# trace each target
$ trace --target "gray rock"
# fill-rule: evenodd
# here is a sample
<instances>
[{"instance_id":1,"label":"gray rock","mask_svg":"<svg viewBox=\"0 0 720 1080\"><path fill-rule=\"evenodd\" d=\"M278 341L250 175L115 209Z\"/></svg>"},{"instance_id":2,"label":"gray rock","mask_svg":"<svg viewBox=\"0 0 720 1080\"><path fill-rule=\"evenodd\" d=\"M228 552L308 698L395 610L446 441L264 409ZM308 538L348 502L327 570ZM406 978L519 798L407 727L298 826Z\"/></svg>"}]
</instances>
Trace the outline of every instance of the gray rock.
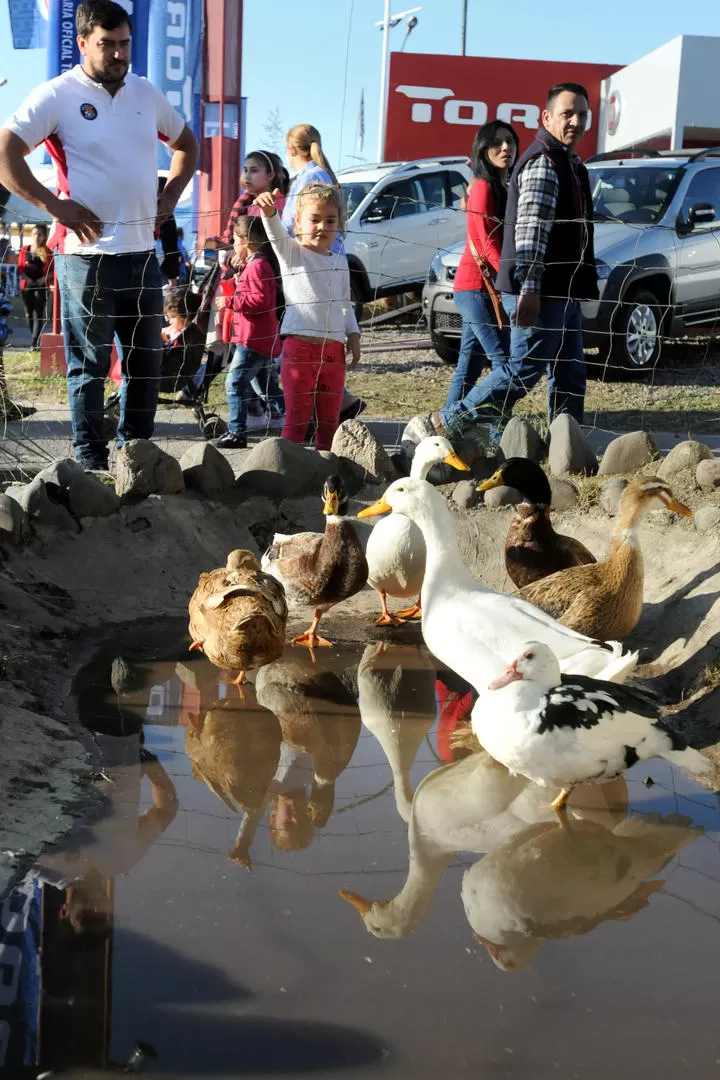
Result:
<instances>
[{"instance_id":1,"label":"gray rock","mask_svg":"<svg viewBox=\"0 0 720 1080\"><path fill-rule=\"evenodd\" d=\"M547 458L547 447L545 442L532 426L528 420L514 415L509 421L501 437L500 448L505 458L516 457L528 458L539 463Z\"/></svg>"},{"instance_id":2,"label":"gray rock","mask_svg":"<svg viewBox=\"0 0 720 1080\"><path fill-rule=\"evenodd\" d=\"M283 498L312 493L319 495L326 478L338 470L333 459L329 460L317 452L281 438L268 438L255 445L243 460L241 470L236 482L239 487L250 487L271 498Z\"/></svg>"},{"instance_id":3,"label":"gray rock","mask_svg":"<svg viewBox=\"0 0 720 1080\"><path fill-rule=\"evenodd\" d=\"M405 460L405 472L409 474L416 447L423 439L437 434L427 414L413 417L405 427L401 436L399 452Z\"/></svg>"},{"instance_id":4,"label":"gray rock","mask_svg":"<svg viewBox=\"0 0 720 1080\"><path fill-rule=\"evenodd\" d=\"M468 509L476 505L480 499L480 494L477 490L477 483L472 480L462 480L455 485L452 494L453 501L460 507L464 509Z\"/></svg>"},{"instance_id":5,"label":"gray rock","mask_svg":"<svg viewBox=\"0 0 720 1080\"><path fill-rule=\"evenodd\" d=\"M362 469L367 482L382 481L389 483L398 477L386 450L369 428L361 420L351 419L341 423L334 436L331 449L340 461L349 460Z\"/></svg>"},{"instance_id":6,"label":"gray rock","mask_svg":"<svg viewBox=\"0 0 720 1080\"><path fill-rule=\"evenodd\" d=\"M10 543L19 547L29 538L31 528L28 515L17 500L10 497L6 494L0 494L0 542Z\"/></svg>"},{"instance_id":7,"label":"gray rock","mask_svg":"<svg viewBox=\"0 0 720 1080\"><path fill-rule=\"evenodd\" d=\"M323 504L318 492L318 497L309 496L283 499L279 505L278 510L281 519L276 531L283 533L292 534L300 532L324 532L326 521L323 512Z\"/></svg>"},{"instance_id":8,"label":"gray rock","mask_svg":"<svg viewBox=\"0 0 720 1080\"><path fill-rule=\"evenodd\" d=\"M705 506L698 509L694 515L694 522L697 532L702 533L707 533L716 530L720 524L720 507L714 506Z\"/></svg>"},{"instance_id":9,"label":"gray rock","mask_svg":"<svg viewBox=\"0 0 720 1080\"><path fill-rule=\"evenodd\" d=\"M119 511L122 504L112 485L103 483L97 476L86 472L80 464L70 458L63 458L57 460L38 474L48 487L54 486L67 493L68 508L76 518L109 516Z\"/></svg>"},{"instance_id":10,"label":"gray rock","mask_svg":"<svg viewBox=\"0 0 720 1080\"><path fill-rule=\"evenodd\" d=\"M503 455L499 452L491 452L484 456L479 456L472 462L471 469L471 478L478 482L488 479L496 472L502 463Z\"/></svg>"},{"instance_id":11,"label":"gray rock","mask_svg":"<svg viewBox=\"0 0 720 1080\"><path fill-rule=\"evenodd\" d=\"M551 504L552 508L559 510L567 510L575 508L578 504L579 500L578 490L572 482L562 479L550 476L549 481L552 494Z\"/></svg>"},{"instance_id":12,"label":"gray rock","mask_svg":"<svg viewBox=\"0 0 720 1080\"><path fill-rule=\"evenodd\" d=\"M398 477L403 476L408 476L410 469L410 463L401 450L390 453L390 458L397 473Z\"/></svg>"},{"instance_id":13,"label":"gray rock","mask_svg":"<svg viewBox=\"0 0 720 1080\"><path fill-rule=\"evenodd\" d=\"M483 492L485 506L492 508L518 504L522 502L524 497L521 492L510 486L501 485Z\"/></svg>"},{"instance_id":14,"label":"gray rock","mask_svg":"<svg viewBox=\"0 0 720 1080\"><path fill-rule=\"evenodd\" d=\"M662 461L657 471L657 477L665 481L671 481L672 477L685 469L692 468L694 472L701 460L710 460L713 456L712 451L704 444L691 440L678 443Z\"/></svg>"},{"instance_id":15,"label":"gray rock","mask_svg":"<svg viewBox=\"0 0 720 1080\"><path fill-rule=\"evenodd\" d=\"M73 532L80 532L80 527L66 507L52 497L41 477L36 476L31 483L20 487L10 487L6 493L11 498L17 501L20 506L27 514L34 524L47 526Z\"/></svg>"},{"instance_id":16,"label":"gray rock","mask_svg":"<svg viewBox=\"0 0 720 1080\"><path fill-rule=\"evenodd\" d=\"M551 423L549 431L549 459L550 471L554 474L568 473L594 475L598 468L597 458L581 427L575 419L566 413L562 413Z\"/></svg>"},{"instance_id":17,"label":"gray rock","mask_svg":"<svg viewBox=\"0 0 720 1080\"><path fill-rule=\"evenodd\" d=\"M611 517L617 514L621 497L624 490L628 485L628 481L623 477L613 477L604 484L598 500L600 505Z\"/></svg>"},{"instance_id":18,"label":"gray rock","mask_svg":"<svg viewBox=\"0 0 720 1080\"><path fill-rule=\"evenodd\" d=\"M598 471L598 475L614 475L634 472L655 459L658 453L657 445L652 435L644 431L636 431L617 437L607 447L603 455Z\"/></svg>"},{"instance_id":19,"label":"gray rock","mask_svg":"<svg viewBox=\"0 0 720 1080\"><path fill-rule=\"evenodd\" d=\"M182 456L180 461L185 487L209 498L215 498L232 487L235 479L233 469L226 457L211 443L203 441L194 444Z\"/></svg>"},{"instance_id":20,"label":"gray rock","mask_svg":"<svg viewBox=\"0 0 720 1080\"><path fill-rule=\"evenodd\" d=\"M184 488L183 474L179 462L154 443L148 440L137 439L125 443L117 456L115 492L122 498L129 501L145 498L152 494L172 494L182 492Z\"/></svg>"},{"instance_id":21,"label":"gray rock","mask_svg":"<svg viewBox=\"0 0 720 1080\"><path fill-rule=\"evenodd\" d=\"M720 459L714 458L712 459L704 459L697 464L695 476L697 483L702 487L716 487L720 486Z\"/></svg>"}]
</instances>

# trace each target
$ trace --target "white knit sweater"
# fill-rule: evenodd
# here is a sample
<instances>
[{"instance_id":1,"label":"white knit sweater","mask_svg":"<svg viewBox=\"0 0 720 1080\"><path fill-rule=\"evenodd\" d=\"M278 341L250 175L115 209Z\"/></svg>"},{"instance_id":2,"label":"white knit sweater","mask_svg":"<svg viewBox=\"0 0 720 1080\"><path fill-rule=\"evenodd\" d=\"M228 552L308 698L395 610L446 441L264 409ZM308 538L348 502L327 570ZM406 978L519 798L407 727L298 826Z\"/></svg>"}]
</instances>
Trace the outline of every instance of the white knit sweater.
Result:
<instances>
[{"instance_id":1,"label":"white knit sweater","mask_svg":"<svg viewBox=\"0 0 720 1080\"><path fill-rule=\"evenodd\" d=\"M281 269L286 308L280 334L314 338L326 338L344 343L348 334L359 332L350 295L350 282L347 258L343 253L324 255L303 247L295 238L290 236L282 224L280 215L276 213L273 217L262 219L268 237L272 243Z\"/></svg>"}]
</instances>

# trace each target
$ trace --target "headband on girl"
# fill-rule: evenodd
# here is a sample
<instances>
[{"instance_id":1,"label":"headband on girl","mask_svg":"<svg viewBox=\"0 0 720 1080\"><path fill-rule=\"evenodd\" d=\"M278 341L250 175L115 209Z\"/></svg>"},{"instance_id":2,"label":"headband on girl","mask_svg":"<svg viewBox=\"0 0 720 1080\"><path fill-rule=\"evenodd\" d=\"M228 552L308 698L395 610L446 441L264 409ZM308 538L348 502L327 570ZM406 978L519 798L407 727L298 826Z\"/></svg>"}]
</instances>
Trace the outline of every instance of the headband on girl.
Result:
<instances>
[{"instance_id":1,"label":"headband on girl","mask_svg":"<svg viewBox=\"0 0 720 1080\"><path fill-rule=\"evenodd\" d=\"M264 157L270 167L270 170L274 176L275 174L275 166L270 158L265 152L261 151L254 151L247 155L249 157L255 157L260 156Z\"/></svg>"}]
</instances>

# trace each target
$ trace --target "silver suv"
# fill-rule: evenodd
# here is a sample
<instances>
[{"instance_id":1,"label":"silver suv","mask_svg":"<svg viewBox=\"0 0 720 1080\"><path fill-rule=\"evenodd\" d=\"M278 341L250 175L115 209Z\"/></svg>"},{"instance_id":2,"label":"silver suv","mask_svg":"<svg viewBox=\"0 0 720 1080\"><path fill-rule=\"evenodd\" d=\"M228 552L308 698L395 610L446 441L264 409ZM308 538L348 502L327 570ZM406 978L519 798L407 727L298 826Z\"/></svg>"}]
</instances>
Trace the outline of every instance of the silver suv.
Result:
<instances>
[{"instance_id":1,"label":"silver suv","mask_svg":"<svg viewBox=\"0 0 720 1080\"><path fill-rule=\"evenodd\" d=\"M460 241L465 234L465 214L458 211L470 176L466 157L448 157L405 162L394 162L344 169L338 175L345 199L347 217L345 247L350 267L353 298L359 304L377 297L421 289L430 260L435 253Z\"/></svg>"},{"instance_id":2,"label":"silver suv","mask_svg":"<svg viewBox=\"0 0 720 1080\"><path fill-rule=\"evenodd\" d=\"M598 155L587 162L593 196L600 300L583 304L585 345L599 346L602 362L624 377L651 372L660 358L662 339L683 336L691 327L716 328L720 312L720 147L697 151L670 151ZM423 295L423 308L436 349L442 358L451 361L457 357L461 322L452 298L452 284L463 247L439 253L432 261Z\"/></svg>"}]
</instances>

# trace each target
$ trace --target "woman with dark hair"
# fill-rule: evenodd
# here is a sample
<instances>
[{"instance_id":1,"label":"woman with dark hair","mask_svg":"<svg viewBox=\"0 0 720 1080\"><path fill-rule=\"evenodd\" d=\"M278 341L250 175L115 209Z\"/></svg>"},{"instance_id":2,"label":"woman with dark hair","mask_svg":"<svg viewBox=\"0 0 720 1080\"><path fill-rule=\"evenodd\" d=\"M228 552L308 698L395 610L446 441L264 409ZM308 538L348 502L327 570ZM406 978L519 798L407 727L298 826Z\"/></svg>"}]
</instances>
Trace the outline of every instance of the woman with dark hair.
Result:
<instances>
[{"instance_id":1,"label":"woman with dark hair","mask_svg":"<svg viewBox=\"0 0 720 1080\"><path fill-rule=\"evenodd\" d=\"M25 309L27 322L31 333L31 349L36 352L40 346L40 337L43 331L46 319L47 295L47 277L52 261L52 256L47 246L48 236L48 228L44 223L32 227L31 243L21 248L18 259L18 268L22 301Z\"/></svg>"},{"instance_id":2,"label":"woman with dark hair","mask_svg":"<svg viewBox=\"0 0 720 1080\"><path fill-rule=\"evenodd\" d=\"M505 209L507 198L507 179L518 153L518 137L509 124L496 120L482 126L475 135L470 162L472 173L467 201L467 234L465 247L454 281L454 296L456 305L462 317L462 333L458 362L445 405L446 409L462 400L478 379L484 366L489 362L493 369L506 361L509 351L509 329L499 327L481 264L489 264L489 272L494 276L499 267Z\"/></svg>"}]
</instances>

